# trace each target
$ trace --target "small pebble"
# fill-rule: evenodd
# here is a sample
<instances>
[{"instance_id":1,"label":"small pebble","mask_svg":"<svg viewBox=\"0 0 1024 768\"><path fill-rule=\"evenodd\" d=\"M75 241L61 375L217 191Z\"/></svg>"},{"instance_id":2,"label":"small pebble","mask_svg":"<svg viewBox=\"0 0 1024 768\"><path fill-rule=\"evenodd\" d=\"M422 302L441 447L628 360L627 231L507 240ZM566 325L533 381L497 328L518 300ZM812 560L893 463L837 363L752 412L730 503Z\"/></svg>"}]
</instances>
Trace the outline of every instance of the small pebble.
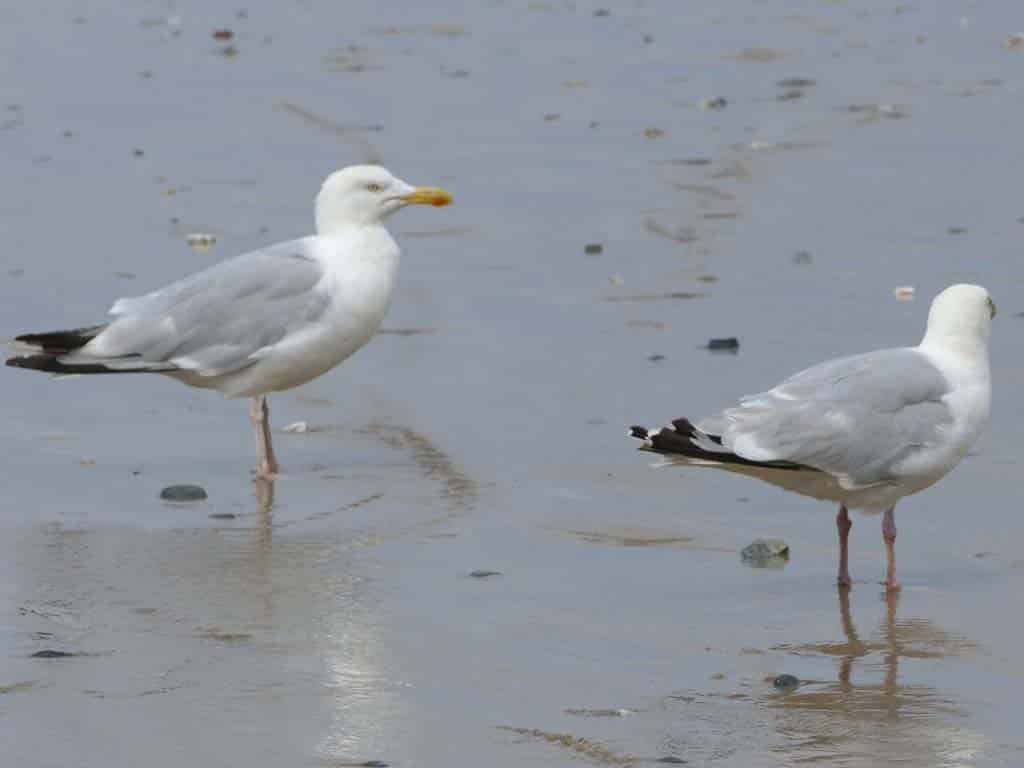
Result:
<instances>
[{"instance_id":1,"label":"small pebble","mask_svg":"<svg viewBox=\"0 0 1024 768\"><path fill-rule=\"evenodd\" d=\"M687 761L681 758L673 756L666 756L657 759L655 762L665 764L675 764L677 765L686 764Z\"/></svg>"},{"instance_id":2,"label":"small pebble","mask_svg":"<svg viewBox=\"0 0 1024 768\"><path fill-rule=\"evenodd\" d=\"M955 235L966 234L968 231L966 227L955 226L947 228L947 233L951 235Z\"/></svg>"},{"instance_id":3,"label":"small pebble","mask_svg":"<svg viewBox=\"0 0 1024 768\"><path fill-rule=\"evenodd\" d=\"M1016 50L1024 48L1024 34L1016 33L1006 37L1003 42L1003 47L1009 50Z\"/></svg>"},{"instance_id":4,"label":"small pebble","mask_svg":"<svg viewBox=\"0 0 1024 768\"><path fill-rule=\"evenodd\" d=\"M707 98L703 99L699 102L699 106L703 109L708 110L720 110L725 108L728 102L725 98L719 97Z\"/></svg>"},{"instance_id":5,"label":"small pebble","mask_svg":"<svg viewBox=\"0 0 1024 768\"><path fill-rule=\"evenodd\" d=\"M633 714L633 711L625 708L568 708L563 711L571 715L583 717L624 717Z\"/></svg>"},{"instance_id":6,"label":"small pebble","mask_svg":"<svg viewBox=\"0 0 1024 768\"><path fill-rule=\"evenodd\" d=\"M198 250L208 250L216 244L217 240L216 235L207 233L191 233L186 236L186 243L192 248Z\"/></svg>"},{"instance_id":7,"label":"small pebble","mask_svg":"<svg viewBox=\"0 0 1024 768\"><path fill-rule=\"evenodd\" d=\"M606 17L610 16L610 10L603 8L594 11L594 17Z\"/></svg>"},{"instance_id":8,"label":"small pebble","mask_svg":"<svg viewBox=\"0 0 1024 768\"><path fill-rule=\"evenodd\" d=\"M778 81L777 84L780 88L785 88L787 89L796 88L800 89L810 87L816 85L816 81L809 78L804 78L797 77L793 78L788 78Z\"/></svg>"},{"instance_id":9,"label":"small pebble","mask_svg":"<svg viewBox=\"0 0 1024 768\"><path fill-rule=\"evenodd\" d=\"M654 355L650 355L647 359L652 362L659 362L664 360L667 358L661 354L655 354Z\"/></svg>"},{"instance_id":10,"label":"small pebble","mask_svg":"<svg viewBox=\"0 0 1024 768\"><path fill-rule=\"evenodd\" d=\"M650 139L655 139L664 137L665 133L662 129L652 127L645 129L644 134L645 138Z\"/></svg>"},{"instance_id":11,"label":"small pebble","mask_svg":"<svg viewBox=\"0 0 1024 768\"><path fill-rule=\"evenodd\" d=\"M773 686L780 689L792 689L798 687L800 683L797 677L789 674L781 674L774 678L773 682Z\"/></svg>"},{"instance_id":12,"label":"small pebble","mask_svg":"<svg viewBox=\"0 0 1024 768\"><path fill-rule=\"evenodd\" d=\"M207 499L207 493L202 486L189 484L181 484L168 486L161 491L160 496L161 500L176 502L190 502L199 501Z\"/></svg>"},{"instance_id":13,"label":"small pebble","mask_svg":"<svg viewBox=\"0 0 1024 768\"><path fill-rule=\"evenodd\" d=\"M722 351L735 352L739 350L739 340L735 337L727 337L723 338L714 338L710 339L705 348L711 351Z\"/></svg>"},{"instance_id":14,"label":"small pebble","mask_svg":"<svg viewBox=\"0 0 1024 768\"><path fill-rule=\"evenodd\" d=\"M66 658L75 656L75 653L48 649L35 652L31 654L31 658L48 659Z\"/></svg>"},{"instance_id":15,"label":"small pebble","mask_svg":"<svg viewBox=\"0 0 1024 768\"><path fill-rule=\"evenodd\" d=\"M779 567L785 564L789 557L789 547L782 539L757 539L740 551L742 561L749 565L757 567Z\"/></svg>"},{"instance_id":16,"label":"small pebble","mask_svg":"<svg viewBox=\"0 0 1024 768\"><path fill-rule=\"evenodd\" d=\"M598 243L590 243L585 245L584 249L584 253L588 255L595 255L603 253L603 246Z\"/></svg>"},{"instance_id":17,"label":"small pebble","mask_svg":"<svg viewBox=\"0 0 1024 768\"><path fill-rule=\"evenodd\" d=\"M144 156L144 151L138 148L133 150L133 155L136 157L140 157Z\"/></svg>"},{"instance_id":18,"label":"small pebble","mask_svg":"<svg viewBox=\"0 0 1024 768\"><path fill-rule=\"evenodd\" d=\"M213 513L209 515L209 519L222 520L232 520L237 518L237 515L233 513Z\"/></svg>"},{"instance_id":19,"label":"small pebble","mask_svg":"<svg viewBox=\"0 0 1024 768\"><path fill-rule=\"evenodd\" d=\"M893 289L893 294L898 300L905 301L909 301L913 299L915 295L915 290L913 286L900 286Z\"/></svg>"},{"instance_id":20,"label":"small pebble","mask_svg":"<svg viewBox=\"0 0 1024 768\"><path fill-rule=\"evenodd\" d=\"M792 258L793 264L804 265L811 264L813 259L810 252L802 250L795 253Z\"/></svg>"},{"instance_id":21,"label":"small pebble","mask_svg":"<svg viewBox=\"0 0 1024 768\"><path fill-rule=\"evenodd\" d=\"M482 579L500 575L503 573L492 570L481 569L472 571L467 575L471 578Z\"/></svg>"},{"instance_id":22,"label":"small pebble","mask_svg":"<svg viewBox=\"0 0 1024 768\"><path fill-rule=\"evenodd\" d=\"M212 38L219 40L231 40L234 36L233 30L227 29L217 29L212 32Z\"/></svg>"}]
</instances>

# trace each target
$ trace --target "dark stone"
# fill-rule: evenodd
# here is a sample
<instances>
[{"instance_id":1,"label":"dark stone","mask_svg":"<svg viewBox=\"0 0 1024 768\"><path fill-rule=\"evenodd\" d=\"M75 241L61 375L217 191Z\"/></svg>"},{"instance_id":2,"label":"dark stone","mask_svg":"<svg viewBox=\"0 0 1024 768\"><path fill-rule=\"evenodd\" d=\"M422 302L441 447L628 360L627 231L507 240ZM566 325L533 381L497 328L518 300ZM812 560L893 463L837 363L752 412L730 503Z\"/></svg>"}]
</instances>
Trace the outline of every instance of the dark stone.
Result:
<instances>
[{"instance_id":1,"label":"dark stone","mask_svg":"<svg viewBox=\"0 0 1024 768\"><path fill-rule=\"evenodd\" d=\"M816 81L809 78L804 78L797 77L793 78L788 78L778 81L777 85L781 88L791 89L796 88L806 88L816 85Z\"/></svg>"},{"instance_id":2,"label":"dark stone","mask_svg":"<svg viewBox=\"0 0 1024 768\"><path fill-rule=\"evenodd\" d=\"M237 515L233 513L213 513L209 515L209 519L222 520L233 520L237 518Z\"/></svg>"},{"instance_id":3,"label":"dark stone","mask_svg":"<svg viewBox=\"0 0 1024 768\"><path fill-rule=\"evenodd\" d=\"M584 253L588 255L595 255L603 253L603 245L596 243L590 243L585 245L584 249Z\"/></svg>"},{"instance_id":4,"label":"dark stone","mask_svg":"<svg viewBox=\"0 0 1024 768\"><path fill-rule=\"evenodd\" d=\"M161 500L176 502L190 502L201 501L207 499L207 494L204 488L198 485L185 484L166 486L160 493Z\"/></svg>"},{"instance_id":5,"label":"dark stone","mask_svg":"<svg viewBox=\"0 0 1024 768\"><path fill-rule=\"evenodd\" d=\"M665 764L685 764L688 762L681 758L673 756L667 756L659 758L654 762Z\"/></svg>"},{"instance_id":6,"label":"dark stone","mask_svg":"<svg viewBox=\"0 0 1024 768\"><path fill-rule=\"evenodd\" d=\"M727 337L723 338L711 338L705 348L711 351L725 351L734 352L738 351L740 345L737 337Z\"/></svg>"},{"instance_id":7,"label":"dark stone","mask_svg":"<svg viewBox=\"0 0 1024 768\"><path fill-rule=\"evenodd\" d=\"M789 674L781 674L774 678L773 683L773 687L780 689L794 689L799 686L800 682L797 677Z\"/></svg>"},{"instance_id":8,"label":"dark stone","mask_svg":"<svg viewBox=\"0 0 1024 768\"><path fill-rule=\"evenodd\" d=\"M66 658L75 656L75 653L49 649L45 649L31 654L31 658L46 659Z\"/></svg>"},{"instance_id":9,"label":"dark stone","mask_svg":"<svg viewBox=\"0 0 1024 768\"><path fill-rule=\"evenodd\" d=\"M472 578L481 579L488 578L493 576L502 575L502 573L497 571L491 570L482 569L471 571L468 575Z\"/></svg>"},{"instance_id":10,"label":"dark stone","mask_svg":"<svg viewBox=\"0 0 1024 768\"><path fill-rule=\"evenodd\" d=\"M652 362L659 362L664 360L667 358L661 354L655 354L654 355L650 355L647 359Z\"/></svg>"}]
</instances>

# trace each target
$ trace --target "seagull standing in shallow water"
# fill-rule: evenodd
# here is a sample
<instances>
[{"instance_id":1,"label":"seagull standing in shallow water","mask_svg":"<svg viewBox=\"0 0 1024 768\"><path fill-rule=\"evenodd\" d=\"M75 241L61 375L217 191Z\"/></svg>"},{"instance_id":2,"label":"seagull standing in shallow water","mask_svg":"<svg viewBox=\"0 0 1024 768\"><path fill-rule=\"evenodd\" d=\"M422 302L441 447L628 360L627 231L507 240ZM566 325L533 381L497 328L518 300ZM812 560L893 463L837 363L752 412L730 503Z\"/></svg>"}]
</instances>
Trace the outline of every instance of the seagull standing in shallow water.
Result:
<instances>
[{"instance_id":1,"label":"seagull standing in shallow water","mask_svg":"<svg viewBox=\"0 0 1024 768\"><path fill-rule=\"evenodd\" d=\"M738 404L695 425L683 418L656 432L634 425L631 435L644 441L642 449L665 455L669 464L710 466L754 477L806 496L838 502L839 586L851 585L848 567L849 508L884 512L882 530L887 552L887 589L896 591L894 507L900 498L928 488L956 466L988 424L991 398L988 341L996 307L985 288L960 283L943 290L932 302L924 338L917 347L887 349L828 361L797 373L767 392L742 398Z\"/></svg>"},{"instance_id":2,"label":"seagull standing in shallow water","mask_svg":"<svg viewBox=\"0 0 1024 768\"><path fill-rule=\"evenodd\" d=\"M329 371L367 343L377 331L389 306L399 262L400 249L383 225L385 218L409 204L448 205L452 196L437 187L413 187L378 166L350 166L327 176L315 201L316 234L243 254L145 295L117 300L111 309L111 322L72 330L21 335L14 341L23 355L7 359L6 365L58 374L160 373L194 387L217 389L228 397L252 397L250 413L258 445L257 476L271 477L280 471L272 449L266 393L297 387Z\"/></svg>"}]
</instances>

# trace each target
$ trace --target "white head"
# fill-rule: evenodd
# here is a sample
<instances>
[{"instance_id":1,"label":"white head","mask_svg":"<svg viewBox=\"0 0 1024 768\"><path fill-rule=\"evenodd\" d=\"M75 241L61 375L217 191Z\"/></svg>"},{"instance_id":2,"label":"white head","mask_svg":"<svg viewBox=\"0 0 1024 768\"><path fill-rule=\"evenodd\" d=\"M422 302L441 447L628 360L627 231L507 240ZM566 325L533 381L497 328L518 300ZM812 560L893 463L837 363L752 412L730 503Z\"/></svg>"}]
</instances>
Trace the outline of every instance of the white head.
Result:
<instances>
[{"instance_id":1,"label":"white head","mask_svg":"<svg viewBox=\"0 0 1024 768\"><path fill-rule=\"evenodd\" d=\"M959 346L987 346L990 330L991 320L996 316L996 306L985 288L976 285L964 284L957 284L947 288L936 296L931 305L929 313L926 333L922 344L937 344Z\"/></svg>"},{"instance_id":2,"label":"white head","mask_svg":"<svg viewBox=\"0 0 1024 768\"><path fill-rule=\"evenodd\" d=\"M452 197L444 190L433 187L414 187L399 179L382 167L370 165L358 165L344 168L333 173L324 181L316 199L315 213L317 232L322 235L329 234L354 226L363 226L379 224L388 216L401 208L411 204L448 205Z\"/></svg>"}]
</instances>

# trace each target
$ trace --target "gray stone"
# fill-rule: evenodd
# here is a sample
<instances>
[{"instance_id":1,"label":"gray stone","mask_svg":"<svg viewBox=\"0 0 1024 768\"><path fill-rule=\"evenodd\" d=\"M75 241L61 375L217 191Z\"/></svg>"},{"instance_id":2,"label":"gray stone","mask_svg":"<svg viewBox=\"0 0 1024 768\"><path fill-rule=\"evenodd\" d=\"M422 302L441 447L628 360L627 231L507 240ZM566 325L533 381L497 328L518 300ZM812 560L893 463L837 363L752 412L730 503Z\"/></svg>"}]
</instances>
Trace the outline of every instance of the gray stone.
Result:
<instances>
[{"instance_id":1,"label":"gray stone","mask_svg":"<svg viewBox=\"0 0 1024 768\"><path fill-rule=\"evenodd\" d=\"M788 562L789 554L789 546L782 539L757 539L741 550L741 559L745 564L755 567L782 567Z\"/></svg>"},{"instance_id":2,"label":"gray stone","mask_svg":"<svg viewBox=\"0 0 1024 768\"><path fill-rule=\"evenodd\" d=\"M207 494L205 490L202 486L190 484L180 484L165 487L160 494L161 500L176 502L190 502L201 501L207 499Z\"/></svg>"}]
</instances>

